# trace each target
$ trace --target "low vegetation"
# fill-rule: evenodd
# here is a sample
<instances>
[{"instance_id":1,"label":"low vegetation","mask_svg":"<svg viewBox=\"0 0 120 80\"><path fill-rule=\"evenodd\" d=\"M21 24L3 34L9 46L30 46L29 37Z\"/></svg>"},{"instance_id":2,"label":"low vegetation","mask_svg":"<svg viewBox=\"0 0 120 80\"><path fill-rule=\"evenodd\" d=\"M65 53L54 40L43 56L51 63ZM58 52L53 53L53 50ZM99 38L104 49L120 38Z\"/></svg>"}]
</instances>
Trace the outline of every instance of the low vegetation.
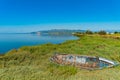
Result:
<instances>
[{"instance_id":1,"label":"low vegetation","mask_svg":"<svg viewBox=\"0 0 120 80\"><path fill-rule=\"evenodd\" d=\"M116 39L109 37L106 38L106 37L95 35L93 36L85 35L81 37L77 40L70 40L60 44L52 44L50 43L42 45L30 46L26 46L22 47L17 50L12 50L7 53L4 55L0 56L0 80L120 80L120 76L119 78L120 72L120 67L118 66L111 68L106 68L101 70L97 70L93 71L85 70L73 67L74 66L66 66L60 65L50 62L50 58L55 52L64 53L68 54L68 53L72 54L87 55L94 56L98 56L106 58L112 60L116 60L114 61L120 62L120 39Z\"/></svg>"}]
</instances>

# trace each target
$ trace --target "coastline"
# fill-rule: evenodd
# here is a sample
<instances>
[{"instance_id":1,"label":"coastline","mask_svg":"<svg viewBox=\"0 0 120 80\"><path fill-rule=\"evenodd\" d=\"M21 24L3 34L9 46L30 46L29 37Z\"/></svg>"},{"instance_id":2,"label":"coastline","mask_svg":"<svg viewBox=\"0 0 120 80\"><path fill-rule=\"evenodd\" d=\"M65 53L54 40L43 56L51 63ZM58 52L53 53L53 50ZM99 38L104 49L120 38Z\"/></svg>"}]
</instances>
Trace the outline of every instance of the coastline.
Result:
<instances>
[{"instance_id":1,"label":"coastline","mask_svg":"<svg viewBox=\"0 0 120 80\"><path fill-rule=\"evenodd\" d=\"M35 34L34 35L30 34L20 34L22 33L18 34L14 33L15 34L1 34L0 37L1 37L0 44L1 44L0 47L1 51L0 49L0 53L4 54L5 53L11 50L12 49L16 48L17 49L23 46L30 46L35 45L33 46L38 45L49 43L58 44L63 42L67 40L75 40L78 38L74 36L70 36L64 37L66 36L61 36L55 37L57 36L53 37L55 36L52 37L52 36L45 35L47 36L43 36Z\"/></svg>"}]
</instances>

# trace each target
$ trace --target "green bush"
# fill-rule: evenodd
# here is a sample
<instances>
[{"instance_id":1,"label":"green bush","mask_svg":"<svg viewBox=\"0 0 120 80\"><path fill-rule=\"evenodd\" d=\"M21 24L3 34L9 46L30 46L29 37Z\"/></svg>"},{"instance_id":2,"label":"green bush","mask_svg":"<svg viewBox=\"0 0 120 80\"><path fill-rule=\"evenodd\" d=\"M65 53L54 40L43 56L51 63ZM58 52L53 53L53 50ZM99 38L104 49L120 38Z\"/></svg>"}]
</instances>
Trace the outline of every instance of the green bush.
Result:
<instances>
[{"instance_id":1,"label":"green bush","mask_svg":"<svg viewBox=\"0 0 120 80\"><path fill-rule=\"evenodd\" d=\"M106 31L102 30L97 33L101 35L106 35L107 34Z\"/></svg>"}]
</instances>

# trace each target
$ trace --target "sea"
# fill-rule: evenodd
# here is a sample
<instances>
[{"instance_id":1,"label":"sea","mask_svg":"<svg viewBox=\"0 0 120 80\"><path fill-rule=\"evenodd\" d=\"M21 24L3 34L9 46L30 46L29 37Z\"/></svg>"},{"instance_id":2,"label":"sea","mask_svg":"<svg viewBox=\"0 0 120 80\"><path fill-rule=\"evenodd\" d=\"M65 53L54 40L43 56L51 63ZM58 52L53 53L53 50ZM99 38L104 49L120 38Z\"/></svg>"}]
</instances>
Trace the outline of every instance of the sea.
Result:
<instances>
[{"instance_id":1,"label":"sea","mask_svg":"<svg viewBox=\"0 0 120 80\"><path fill-rule=\"evenodd\" d=\"M69 35L65 36L67 35L59 36L55 36L51 35L53 36L48 35L44 35L32 34L24 34L10 33L5 33L3 34L4 33L0 34L0 54L3 54L13 49L17 49L23 46L32 46L37 45L44 44L48 43L59 44L66 41L67 40L75 40L79 38L76 37L71 35L67 36Z\"/></svg>"}]
</instances>

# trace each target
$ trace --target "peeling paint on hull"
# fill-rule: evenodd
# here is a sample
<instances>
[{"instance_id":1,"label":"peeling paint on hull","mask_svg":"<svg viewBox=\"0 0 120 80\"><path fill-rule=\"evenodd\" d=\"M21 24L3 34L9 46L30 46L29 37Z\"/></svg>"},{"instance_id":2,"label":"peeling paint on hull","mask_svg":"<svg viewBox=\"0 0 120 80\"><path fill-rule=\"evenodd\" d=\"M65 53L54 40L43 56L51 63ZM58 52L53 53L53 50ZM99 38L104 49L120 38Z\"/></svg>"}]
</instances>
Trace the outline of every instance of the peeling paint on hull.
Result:
<instances>
[{"instance_id":1,"label":"peeling paint on hull","mask_svg":"<svg viewBox=\"0 0 120 80\"><path fill-rule=\"evenodd\" d=\"M101 69L105 67L112 67L117 65L117 63L115 63L115 62L104 58L92 56L79 55L65 54L57 54L53 55L50 59L51 61L57 63L57 64L66 65L72 65L79 68L90 69Z\"/></svg>"}]
</instances>

